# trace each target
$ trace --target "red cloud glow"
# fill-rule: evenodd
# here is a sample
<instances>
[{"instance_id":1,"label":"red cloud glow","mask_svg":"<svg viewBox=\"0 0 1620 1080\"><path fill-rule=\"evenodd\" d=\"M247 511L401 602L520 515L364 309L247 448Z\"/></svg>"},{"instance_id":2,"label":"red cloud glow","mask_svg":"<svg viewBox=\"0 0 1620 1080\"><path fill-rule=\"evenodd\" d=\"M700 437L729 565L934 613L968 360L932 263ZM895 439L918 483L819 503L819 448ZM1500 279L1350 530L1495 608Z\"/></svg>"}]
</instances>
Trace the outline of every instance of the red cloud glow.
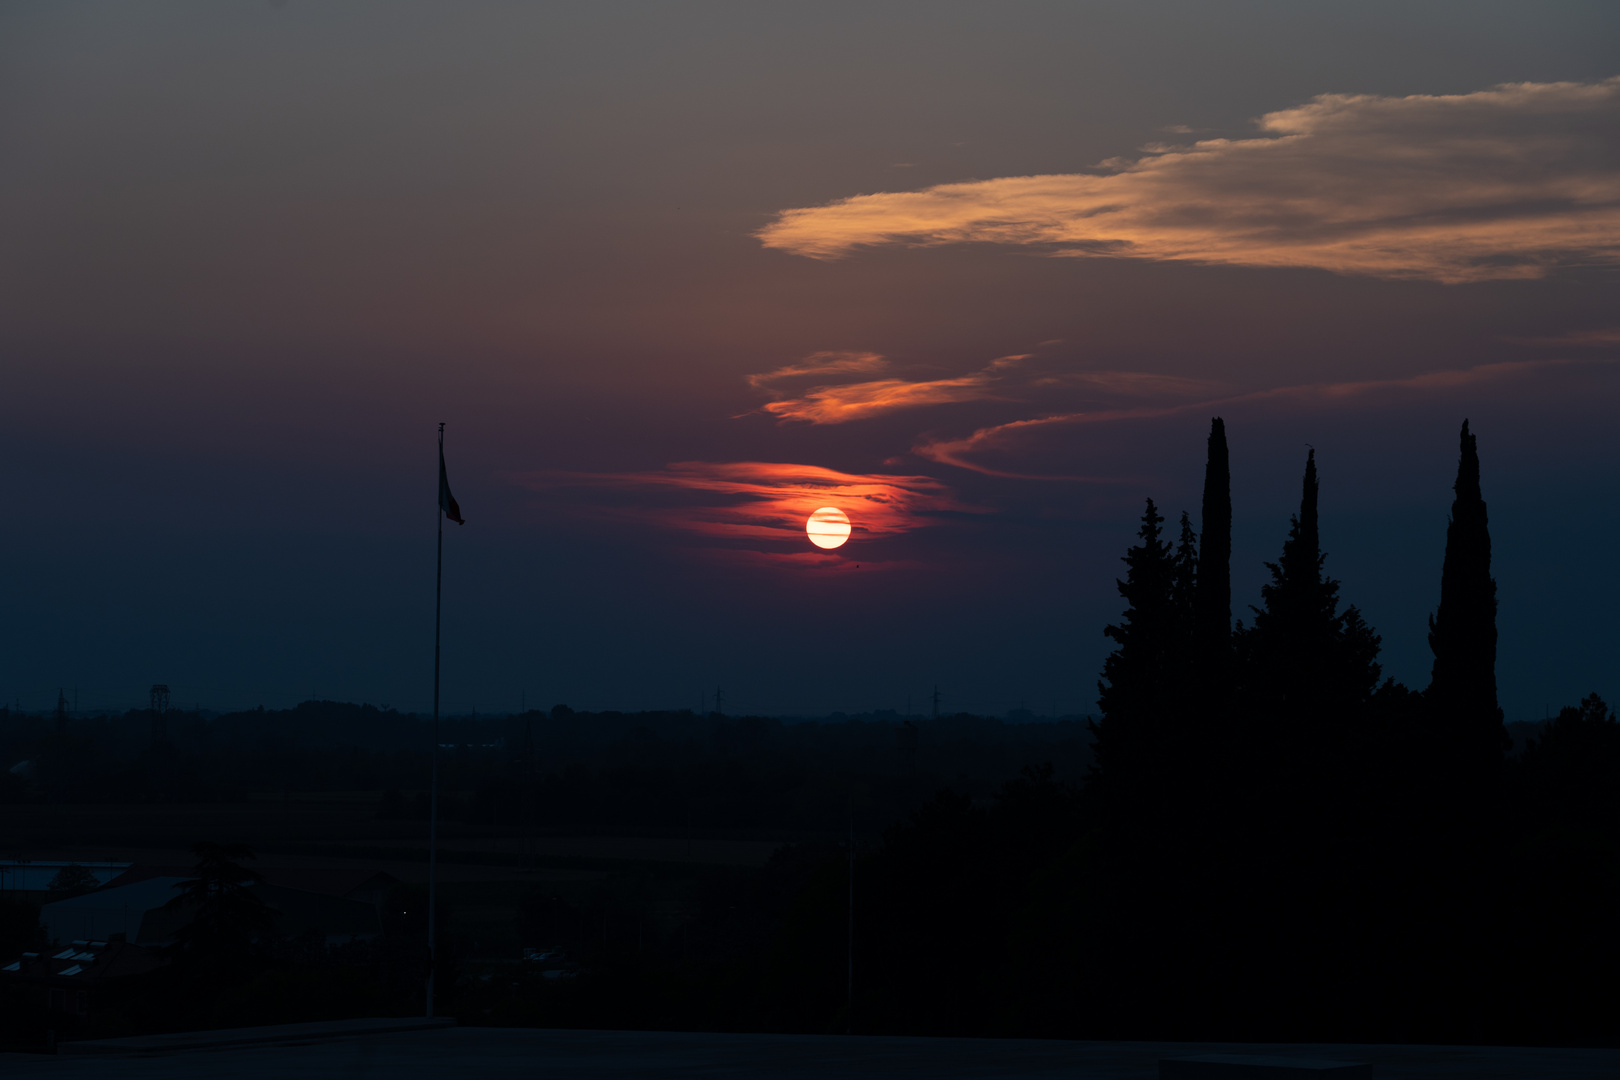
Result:
<instances>
[{"instance_id":1,"label":"red cloud glow","mask_svg":"<svg viewBox=\"0 0 1620 1080\"><path fill-rule=\"evenodd\" d=\"M658 490L690 496L674 506L635 510L633 516L646 517L665 525L719 539L743 541L779 541L805 545L805 523L817 508L833 505L849 516L856 538L898 535L932 523L932 516L944 512L983 512L958 501L947 485L931 477L876 474L850 474L814 465L761 462L680 462L656 471L610 474L531 474L519 480L534 489L561 486Z\"/></svg>"}]
</instances>

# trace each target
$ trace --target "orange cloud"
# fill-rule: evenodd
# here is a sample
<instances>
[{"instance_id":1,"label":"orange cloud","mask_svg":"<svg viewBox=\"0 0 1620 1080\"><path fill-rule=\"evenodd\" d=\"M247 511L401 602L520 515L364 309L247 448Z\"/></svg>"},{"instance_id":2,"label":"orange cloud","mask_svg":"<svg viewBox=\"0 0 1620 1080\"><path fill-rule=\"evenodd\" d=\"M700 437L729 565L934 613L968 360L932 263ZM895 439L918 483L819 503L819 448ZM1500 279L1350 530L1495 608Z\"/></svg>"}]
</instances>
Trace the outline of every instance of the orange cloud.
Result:
<instances>
[{"instance_id":1,"label":"orange cloud","mask_svg":"<svg viewBox=\"0 0 1620 1080\"><path fill-rule=\"evenodd\" d=\"M920 246L972 242L1042 246L1058 256L1140 258L1260 267L1310 267L1341 273L1453 283L1542 276L1555 265L1620 261L1620 85L1620 77L1597 83L1521 83L1463 95L1391 97L1330 94L1260 118L1261 138L1203 140L1184 147L1149 147L1141 158L1104 161L1113 173L1013 177L851 197L816 207L785 210L755 235L768 247L819 259L841 258L861 246L898 243Z\"/></svg>"},{"instance_id":2,"label":"orange cloud","mask_svg":"<svg viewBox=\"0 0 1620 1080\"><path fill-rule=\"evenodd\" d=\"M613 474L543 473L520 476L519 481L534 489L568 486L657 490L688 496L676 505L628 511L631 516L651 518L666 525L721 540L805 542L805 524L814 510L833 505L849 515L856 538L898 535L931 524L939 513L984 511L960 502L946 485L932 477L876 474L849 474L818 466L767 462L680 462L655 471ZM822 561L839 556L816 556Z\"/></svg>"},{"instance_id":3,"label":"orange cloud","mask_svg":"<svg viewBox=\"0 0 1620 1080\"><path fill-rule=\"evenodd\" d=\"M1339 401L1379 391L1447 389L1526 374L1535 370L1577 363L1567 359L1505 362L1396 379L1294 385L1168 406L1125 409L1104 409L1051 415L984 427L960 438L924 438L912 447L912 453L924 459L992 476L1026 479L1087 480L1094 478L1020 473L994 467L975 460L975 456L1010 449L1024 436L1047 427L1153 418L1276 399Z\"/></svg>"},{"instance_id":4,"label":"orange cloud","mask_svg":"<svg viewBox=\"0 0 1620 1080\"><path fill-rule=\"evenodd\" d=\"M874 373L886 367L887 362L881 354L843 351L823 351L811 354L801 361L767 372L747 376L748 384L755 389L771 393L776 393L778 384L807 377L834 375L861 375Z\"/></svg>"},{"instance_id":5,"label":"orange cloud","mask_svg":"<svg viewBox=\"0 0 1620 1080\"><path fill-rule=\"evenodd\" d=\"M1177 396L1210 392L1216 384L1201 380L1132 372L1092 371L1038 373L1023 365L1033 354L1017 354L998 358L979 371L950 379L911 380L895 377L857 382L813 386L794 397L782 397L763 406L761 410L781 420L833 425L867 419L901 410L970 401L1015 401L1025 399L1033 389L1090 388L1118 394L1144 396ZM863 374L882 370L888 364L880 355L818 353L795 365L748 377L749 385L781 394L777 385L789 379L820 374ZM827 357L856 357L828 362Z\"/></svg>"},{"instance_id":6,"label":"orange cloud","mask_svg":"<svg viewBox=\"0 0 1620 1080\"><path fill-rule=\"evenodd\" d=\"M994 398L985 379L981 373L955 379L913 382L897 379L887 379L847 385L814 388L800 398L768 403L762 407L764 411L784 421L803 421L816 424L834 424L869 418L904 409Z\"/></svg>"}]
</instances>

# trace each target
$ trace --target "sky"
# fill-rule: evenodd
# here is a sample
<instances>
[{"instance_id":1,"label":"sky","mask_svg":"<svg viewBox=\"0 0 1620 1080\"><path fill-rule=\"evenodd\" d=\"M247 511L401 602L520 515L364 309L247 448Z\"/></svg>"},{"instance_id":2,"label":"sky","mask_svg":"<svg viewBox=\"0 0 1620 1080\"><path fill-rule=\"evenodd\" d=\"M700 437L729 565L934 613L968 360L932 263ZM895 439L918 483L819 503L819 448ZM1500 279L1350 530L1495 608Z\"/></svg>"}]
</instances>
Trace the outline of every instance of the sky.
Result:
<instances>
[{"instance_id":1,"label":"sky","mask_svg":"<svg viewBox=\"0 0 1620 1080\"><path fill-rule=\"evenodd\" d=\"M1508 720L1535 719L1592 691L1620 698L1620 438L1620 7L1604 2L715 3L51 3L0 7L0 478L9 493L0 538L0 699L43 710L63 687L82 710L135 706L160 681L188 708L282 707L313 696L427 710L432 696L437 425L464 518L444 532L443 700L446 710L713 708L788 716L910 708L1047 715L1092 712L1122 565L1146 499L1196 527L1209 418L1224 417L1232 449L1234 613L1244 617L1287 533L1308 448L1318 454L1327 570L1382 636L1385 673L1417 689L1428 683L1427 616L1434 611L1462 419L1478 436L1500 594L1499 685ZM804 520L823 505L846 511L853 538L830 552L808 542Z\"/></svg>"}]
</instances>

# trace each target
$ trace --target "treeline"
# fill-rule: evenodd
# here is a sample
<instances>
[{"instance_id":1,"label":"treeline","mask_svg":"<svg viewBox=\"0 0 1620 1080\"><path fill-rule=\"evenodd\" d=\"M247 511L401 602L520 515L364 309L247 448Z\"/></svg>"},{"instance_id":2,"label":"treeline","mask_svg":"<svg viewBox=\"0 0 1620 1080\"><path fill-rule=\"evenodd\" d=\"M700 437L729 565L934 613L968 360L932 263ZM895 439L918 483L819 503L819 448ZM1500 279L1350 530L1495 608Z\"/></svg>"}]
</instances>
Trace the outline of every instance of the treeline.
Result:
<instances>
[{"instance_id":1,"label":"treeline","mask_svg":"<svg viewBox=\"0 0 1620 1080\"><path fill-rule=\"evenodd\" d=\"M1216 419L1210 437L1200 536L1185 514L1172 532L1151 501L1125 561L1123 617L1104 631L1116 646L1101 675L1096 772L1078 788L1035 770L985 804L946 792L857 863L856 1030L1211 1040L1612 1043L1620 1030L1620 725L1597 695L1564 710L1520 753L1512 755L1495 688L1496 600L1476 441L1465 422L1437 609L1431 619L1432 680L1419 691L1380 677L1379 637L1326 573L1317 517L1319 490L1314 451L1306 459L1300 506L1257 604L1234 623L1230 591L1230 481L1224 425ZM844 1022L839 963L821 963L819 1011L827 1028ZM834 939L844 911L831 884L819 915L784 940Z\"/></svg>"},{"instance_id":2,"label":"treeline","mask_svg":"<svg viewBox=\"0 0 1620 1080\"><path fill-rule=\"evenodd\" d=\"M586 713L560 706L511 716L446 718L440 726L441 814L454 823L500 834L534 830L743 831L784 837L844 830L853 807L862 832L875 831L909 813L944 785L984 797L1030 762L1053 762L1063 777L1079 783L1091 766L1091 734L1085 719L1016 724L967 714L908 720L887 712L808 723L684 712ZM0 712L0 801L60 803L206 803L242 800L252 793L377 791L377 818L425 821L432 728L429 719L368 706L312 700L290 710L255 710L209 717L179 710L60 720Z\"/></svg>"}]
</instances>

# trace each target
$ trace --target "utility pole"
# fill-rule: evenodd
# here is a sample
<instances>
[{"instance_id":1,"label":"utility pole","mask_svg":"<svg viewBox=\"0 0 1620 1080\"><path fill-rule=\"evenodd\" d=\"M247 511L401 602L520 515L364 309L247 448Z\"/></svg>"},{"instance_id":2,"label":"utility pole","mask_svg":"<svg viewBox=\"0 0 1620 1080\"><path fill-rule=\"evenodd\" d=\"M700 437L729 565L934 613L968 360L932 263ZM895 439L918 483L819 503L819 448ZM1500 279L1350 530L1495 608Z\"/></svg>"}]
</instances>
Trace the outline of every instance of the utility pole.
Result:
<instances>
[{"instance_id":1,"label":"utility pole","mask_svg":"<svg viewBox=\"0 0 1620 1080\"><path fill-rule=\"evenodd\" d=\"M853 832L854 789L850 791L849 810L848 855L848 887L847 978L846 1035L853 1035L853 1012L854 1006L853 991L854 929L855 928L854 899L855 850Z\"/></svg>"},{"instance_id":2,"label":"utility pole","mask_svg":"<svg viewBox=\"0 0 1620 1080\"><path fill-rule=\"evenodd\" d=\"M532 716L525 708L522 714L524 726L522 759L520 763L520 824L527 842L526 846L532 864L534 855L534 795L531 785L536 770L535 753L532 732ZM526 707L526 690L522 701Z\"/></svg>"},{"instance_id":3,"label":"utility pole","mask_svg":"<svg viewBox=\"0 0 1620 1080\"><path fill-rule=\"evenodd\" d=\"M434 654L430 799L428 901L428 971L426 985L426 1018L434 1018L436 959L436 870L438 806L440 719L442 569L444 502L447 491L443 453L444 423L438 425L440 506L436 514L437 526Z\"/></svg>"},{"instance_id":4,"label":"utility pole","mask_svg":"<svg viewBox=\"0 0 1620 1080\"><path fill-rule=\"evenodd\" d=\"M426 983L426 1017L434 1017L436 959L436 874L439 790L441 659L441 644L443 525L446 518L464 524L458 504L451 493L448 482L444 456L444 423L438 424L438 497L434 628L432 746L431 751L431 787L429 823L428 922L428 971Z\"/></svg>"}]
</instances>

